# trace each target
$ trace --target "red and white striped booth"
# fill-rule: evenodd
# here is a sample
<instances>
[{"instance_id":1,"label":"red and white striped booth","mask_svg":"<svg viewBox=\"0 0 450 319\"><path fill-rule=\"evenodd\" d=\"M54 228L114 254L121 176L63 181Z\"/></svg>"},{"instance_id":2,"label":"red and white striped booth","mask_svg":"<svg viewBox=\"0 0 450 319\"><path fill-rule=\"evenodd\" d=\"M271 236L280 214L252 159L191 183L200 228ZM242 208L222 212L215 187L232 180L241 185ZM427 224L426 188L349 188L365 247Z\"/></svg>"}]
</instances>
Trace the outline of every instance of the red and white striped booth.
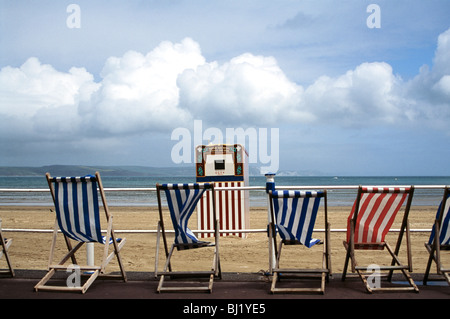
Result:
<instances>
[{"instance_id":1,"label":"red and white striped booth","mask_svg":"<svg viewBox=\"0 0 450 319\"><path fill-rule=\"evenodd\" d=\"M217 144L215 145L201 145L196 148L196 176L197 182L214 182L215 187L216 205L216 213L219 219L220 230L242 230L249 229L250 218L249 209L249 190L219 190L223 187L239 187L248 186L248 155L245 149L242 145L238 144L229 145L225 144ZM212 201L209 194L205 194L198 206L198 230L213 230L212 209ZM245 238L248 236L245 232L227 232L221 233L222 236L233 235ZM207 237L212 236L212 233L200 233L198 237Z\"/></svg>"}]
</instances>

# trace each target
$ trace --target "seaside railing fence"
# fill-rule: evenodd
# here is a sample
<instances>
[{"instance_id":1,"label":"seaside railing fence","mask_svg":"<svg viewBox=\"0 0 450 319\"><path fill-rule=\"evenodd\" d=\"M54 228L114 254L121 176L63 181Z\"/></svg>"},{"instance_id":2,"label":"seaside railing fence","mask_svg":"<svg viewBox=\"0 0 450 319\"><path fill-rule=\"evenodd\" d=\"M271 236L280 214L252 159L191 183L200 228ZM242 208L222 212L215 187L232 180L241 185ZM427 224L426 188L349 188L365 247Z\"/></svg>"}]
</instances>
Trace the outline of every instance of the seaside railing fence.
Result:
<instances>
[{"instance_id":1,"label":"seaside railing fence","mask_svg":"<svg viewBox=\"0 0 450 319\"><path fill-rule=\"evenodd\" d=\"M327 186L282 186L276 187L276 189L291 190L312 190L316 189L327 190L358 190L359 185ZM26 193L49 192L49 189L33 188L35 189L19 188L0 188L0 193L14 193L12 192ZM238 186L233 187L216 187L215 191L243 190L260 191L265 192L266 188L263 186ZM105 192L156 192L156 187L154 188L104 188ZM222 229L220 233L262 233L267 232L267 229ZM53 232L53 229L31 229L9 228L5 228L1 230L7 232L29 232L42 233ZM136 230L116 229L115 233L156 233L157 229L146 229ZM444 189L447 185L419 185L414 188L417 189ZM429 232L431 229L410 229L411 232ZM330 232L345 232L346 229L331 228ZM380 186L378 184L376 187L410 187L411 185ZM197 233L205 233L212 232L214 231L202 230L192 230ZM318 228L313 230L319 232L323 232L326 230ZM391 229L391 231L398 233L399 229Z\"/></svg>"}]
</instances>

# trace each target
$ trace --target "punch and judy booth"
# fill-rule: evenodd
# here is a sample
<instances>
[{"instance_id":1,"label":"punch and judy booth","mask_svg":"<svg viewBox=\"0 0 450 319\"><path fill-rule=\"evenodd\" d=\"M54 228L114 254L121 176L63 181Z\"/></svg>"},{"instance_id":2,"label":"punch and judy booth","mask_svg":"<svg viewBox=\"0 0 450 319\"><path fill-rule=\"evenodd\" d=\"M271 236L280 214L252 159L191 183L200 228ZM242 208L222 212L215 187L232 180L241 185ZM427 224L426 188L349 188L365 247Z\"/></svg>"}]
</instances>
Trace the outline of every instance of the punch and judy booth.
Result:
<instances>
[{"instance_id":1,"label":"punch and judy booth","mask_svg":"<svg viewBox=\"0 0 450 319\"><path fill-rule=\"evenodd\" d=\"M196 180L198 183L207 182L214 182L215 187L239 187L248 186L248 154L243 146L239 144L198 145L195 150L196 158ZM249 190L216 190L216 213L218 214L220 223L220 230L241 230L249 228ZM199 204L198 209L198 230L213 230L212 209L212 200L206 195ZM221 233L221 235L234 235L245 238L247 234L238 232L236 233L231 232L229 233ZM201 233L199 237L206 237L211 236L211 233Z\"/></svg>"}]
</instances>

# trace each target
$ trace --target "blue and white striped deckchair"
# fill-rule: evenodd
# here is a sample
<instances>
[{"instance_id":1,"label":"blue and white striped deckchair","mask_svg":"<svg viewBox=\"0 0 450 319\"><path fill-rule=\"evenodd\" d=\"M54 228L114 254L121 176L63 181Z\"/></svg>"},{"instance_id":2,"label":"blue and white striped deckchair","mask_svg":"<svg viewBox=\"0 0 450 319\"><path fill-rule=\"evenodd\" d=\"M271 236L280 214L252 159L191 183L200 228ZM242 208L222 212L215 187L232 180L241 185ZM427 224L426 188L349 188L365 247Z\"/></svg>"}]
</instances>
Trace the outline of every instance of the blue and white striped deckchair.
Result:
<instances>
[{"instance_id":1,"label":"blue and white striped deckchair","mask_svg":"<svg viewBox=\"0 0 450 319\"><path fill-rule=\"evenodd\" d=\"M85 292L96 278L100 275L107 276L104 272L107 265L115 255L121 271L120 279L127 280L119 252L127 240L115 238L112 222L112 216L109 211L99 173L94 176L74 177L51 177L49 173L45 174L55 206L56 219L49 263L49 271L39 283L35 286L35 290L67 290ZM62 286L46 285L47 281L52 277L57 270L76 269L90 273L90 277L83 285L75 286ZM99 243L103 245L103 257L100 265L92 265L80 266L77 262L76 254L80 247L87 243ZM68 252L57 265L52 264L55 248L58 229L64 234ZM102 236L99 199L99 194L102 201L107 223L106 236ZM77 241L77 245L72 248L71 240ZM111 243L114 248L113 252L109 253L109 247ZM71 259L72 265L66 265L66 261Z\"/></svg>"},{"instance_id":2,"label":"blue and white striped deckchair","mask_svg":"<svg viewBox=\"0 0 450 319\"><path fill-rule=\"evenodd\" d=\"M437 269L437 273L443 275L450 286L450 269L444 269L441 260L441 249L450 250L450 199L450 187L445 187L443 198L439 206L429 240L425 245L429 253L429 258L423 280L424 284L427 284L431 266L433 260L435 261Z\"/></svg>"},{"instance_id":3,"label":"blue and white striped deckchair","mask_svg":"<svg viewBox=\"0 0 450 319\"><path fill-rule=\"evenodd\" d=\"M326 191L317 191L277 190L269 192L272 216L272 225L269 229L269 236L274 243L272 247L276 248L276 234L278 233L281 238L276 255L276 264L273 270L273 277L271 289L272 293L279 292L303 292L307 291L324 293L325 281L331 273L331 267L329 247L329 226L327 218ZM324 243L322 267L318 269L280 269L281 251L283 245L303 245L310 248L319 243ZM281 274L298 274L313 273L320 274L322 280L320 288L277 288L276 285L278 278ZM317 215L322 198L324 198L325 240L316 239L312 238Z\"/></svg>"},{"instance_id":4,"label":"blue and white striped deckchair","mask_svg":"<svg viewBox=\"0 0 450 319\"><path fill-rule=\"evenodd\" d=\"M157 184L157 191L160 220L158 224L158 228L157 245L155 263L155 276L161 275L157 291L161 291L204 290L211 292L214 276L220 276L220 267L218 249L218 241L219 237L218 230L218 222L215 210L215 205L213 205L213 213L215 237L215 242L200 241L188 226L188 222L205 191L211 191L213 202L215 201L214 189L214 185L210 183L199 184L195 183L189 184ZM205 271L177 272L172 271L171 259L174 249L178 250L191 249L215 246L213 265L211 271ZM178 275L189 275L196 276L201 275L210 276L209 287L163 287L164 279L165 275L175 276ZM162 210L161 191L165 193L175 236L170 252L168 248ZM160 234L162 234L165 249L166 261L163 272L158 272L159 248Z\"/></svg>"}]
</instances>

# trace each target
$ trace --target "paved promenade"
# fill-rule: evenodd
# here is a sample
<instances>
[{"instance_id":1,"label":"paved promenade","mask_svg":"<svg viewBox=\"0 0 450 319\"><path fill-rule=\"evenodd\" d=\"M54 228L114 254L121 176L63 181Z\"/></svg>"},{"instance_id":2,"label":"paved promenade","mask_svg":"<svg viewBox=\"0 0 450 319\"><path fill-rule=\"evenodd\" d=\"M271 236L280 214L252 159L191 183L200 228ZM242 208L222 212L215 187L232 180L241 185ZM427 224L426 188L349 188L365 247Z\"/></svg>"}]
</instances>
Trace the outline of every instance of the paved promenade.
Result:
<instances>
[{"instance_id":1,"label":"paved promenade","mask_svg":"<svg viewBox=\"0 0 450 319\"><path fill-rule=\"evenodd\" d=\"M421 276L416 274L414 278L419 288L420 292L378 292L371 294L367 293L360 279L356 277L351 277L342 282L340 274L335 274L326 285L326 290L324 295L312 293L292 294L270 294L270 279L261 274L245 273L240 274L230 273L224 273L222 280L215 279L213 293L191 293L187 292L177 293L156 293L157 282L154 278L153 273L127 272L128 282L118 280L98 278L85 294L69 292L49 292L43 291L35 292L33 287L46 272L37 270L16 270L16 278L0 277L0 299L130 299L196 299L211 300L218 299L241 300L249 299L260 300L316 299L320 300L335 299L366 299L370 300L385 299L406 299L410 300L437 299L450 299L450 287L443 281L434 281L426 286L422 285Z\"/></svg>"}]
</instances>

